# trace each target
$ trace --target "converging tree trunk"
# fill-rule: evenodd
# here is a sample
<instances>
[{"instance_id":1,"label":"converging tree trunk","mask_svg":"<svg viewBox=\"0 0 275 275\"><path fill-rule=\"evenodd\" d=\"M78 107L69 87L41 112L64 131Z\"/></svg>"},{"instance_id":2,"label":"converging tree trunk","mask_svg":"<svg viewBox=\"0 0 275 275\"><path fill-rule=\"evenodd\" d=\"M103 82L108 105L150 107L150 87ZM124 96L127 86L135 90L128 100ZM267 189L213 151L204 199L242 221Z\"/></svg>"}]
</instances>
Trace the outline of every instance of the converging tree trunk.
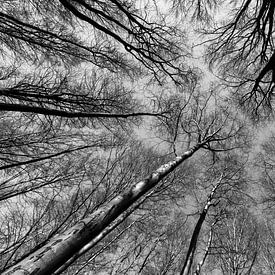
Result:
<instances>
[{"instance_id":1,"label":"converging tree trunk","mask_svg":"<svg viewBox=\"0 0 275 275\"><path fill-rule=\"evenodd\" d=\"M60 267L84 246L92 240L99 234L113 221L122 213L126 210L136 201L161 181L166 176L170 173L183 162L189 158L205 144L199 143L175 159L161 166L147 178L133 185L131 188L115 198L108 204L95 212L89 217L80 221L74 226L65 232L53 238L50 242L40 249L14 266L4 272L5 275L16 274L27 274L46 275L50 274Z\"/></svg>"},{"instance_id":2,"label":"converging tree trunk","mask_svg":"<svg viewBox=\"0 0 275 275\"><path fill-rule=\"evenodd\" d=\"M192 236L189 246L184 264L182 269L180 273L180 275L188 275L190 271L191 267L193 263L195 252L196 251L198 238L203 224L207 215L209 208L213 203L213 197L217 188L221 181L221 179L215 186L208 197L207 201L199 218L197 222L194 230Z\"/></svg>"},{"instance_id":3,"label":"converging tree trunk","mask_svg":"<svg viewBox=\"0 0 275 275\"><path fill-rule=\"evenodd\" d=\"M197 264L196 269L194 273L194 275L199 275L201 272L203 266L209 253L210 248L211 246L213 235L213 230L212 226L213 227L215 223L215 221L211 226L209 234L208 242L207 243L203 257L199 263Z\"/></svg>"}]
</instances>

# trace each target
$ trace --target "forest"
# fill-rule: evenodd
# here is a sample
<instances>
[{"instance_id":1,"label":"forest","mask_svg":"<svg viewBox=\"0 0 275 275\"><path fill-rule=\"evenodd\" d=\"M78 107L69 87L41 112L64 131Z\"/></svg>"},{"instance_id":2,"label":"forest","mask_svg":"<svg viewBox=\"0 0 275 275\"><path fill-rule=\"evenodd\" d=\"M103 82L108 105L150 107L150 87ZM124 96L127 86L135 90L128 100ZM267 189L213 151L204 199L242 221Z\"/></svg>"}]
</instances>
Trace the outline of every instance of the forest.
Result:
<instances>
[{"instance_id":1,"label":"forest","mask_svg":"<svg viewBox=\"0 0 275 275\"><path fill-rule=\"evenodd\" d=\"M274 98L275 76L275 0L61 0L3 0L0 15L0 174L0 273L4 275L94 274L157 275L220 275L264 275L275 274L275 155Z\"/></svg>"}]
</instances>

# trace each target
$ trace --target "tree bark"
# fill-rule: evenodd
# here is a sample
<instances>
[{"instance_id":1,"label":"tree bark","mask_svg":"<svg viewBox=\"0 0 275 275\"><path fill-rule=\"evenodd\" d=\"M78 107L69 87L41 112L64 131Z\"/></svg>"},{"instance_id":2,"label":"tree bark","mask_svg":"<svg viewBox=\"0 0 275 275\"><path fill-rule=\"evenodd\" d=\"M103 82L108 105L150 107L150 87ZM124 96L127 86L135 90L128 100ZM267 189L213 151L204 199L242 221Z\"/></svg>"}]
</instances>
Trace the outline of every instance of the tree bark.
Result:
<instances>
[{"instance_id":1,"label":"tree bark","mask_svg":"<svg viewBox=\"0 0 275 275\"><path fill-rule=\"evenodd\" d=\"M54 275L59 275L61 274L71 265L79 258L86 253L101 241L106 236L111 232L129 216L151 195L152 195L153 191L152 189L151 191L146 194L143 198L133 205L133 206L120 216L110 225L106 228L90 242L86 245L69 259L68 261L57 270L54 273ZM87 263L84 266L89 263L91 259L89 259ZM123 233L119 233L119 235L121 234ZM81 266L81 268L79 270L83 268ZM111 243L113 242L112 240Z\"/></svg>"},{"instance_id":2,"label":"tree bark","mask_svg":"<svg viewBox=\"0 0 275 275\"><path fill-rule=\"evenodd\" d=\"M51 274L60 267L82 248L90 242L117 218L121 214L125 211L135 202L160 182L165 177L183 162L189 158L205 144L199 143L175 159L161 166L147 178L133 185L131 188L115 198L109 203L99 209L89 217L82 220L62 234L55 237L46 245L17 264L5 271L3 275L19 274L26 275L30 274L41 275L47 275Z\"/></svg>"}]
</instances>

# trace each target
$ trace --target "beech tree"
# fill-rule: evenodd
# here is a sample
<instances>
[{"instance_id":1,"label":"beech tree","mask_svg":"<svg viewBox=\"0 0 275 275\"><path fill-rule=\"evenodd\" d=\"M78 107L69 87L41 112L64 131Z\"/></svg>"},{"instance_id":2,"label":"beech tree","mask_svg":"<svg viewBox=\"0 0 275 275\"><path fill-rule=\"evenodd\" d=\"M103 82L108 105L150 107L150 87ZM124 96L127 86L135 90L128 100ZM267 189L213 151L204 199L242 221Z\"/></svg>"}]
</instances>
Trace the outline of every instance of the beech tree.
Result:
<instances>
[{"instance_id":1,"label":"beech tree","mask_svg":"<svg viewBox=\"0 0 275 275\"><path fill-rule=\"evenodd\" d=\"M199 274L204 271L204 265L206 265L206 271L208 265L207 263L212 251L213 236L215 236L216 229L224 222L225 213L230 210L233 205L240 204L246 191L247 185L246 178L246 174L243 169L245 164L238 154L233 153L229 151L230 152L224 152L222 156L219 156L219 161L214 161L216 163L206 164L201 176L197 176L196 186L194 186L194 201L198 204L197 211L192 216L196 217L191 227L192 229L192 233L189 242L188 249L184 256L181 270L181 274ZM200 164L200 170L204 166Z\"/></svg>"},{"instance_id":2,"label":"beech tree","mask_svg":"<svg viewBox=\"0 0 275 275\"><path fill-rule=\"evenodd\" d=\"M51 237L64 230L73 224L79 219L83 218L111 199L134 180L136 176L135 173L142 173L142 170L147 169L157 160L157 156L149 161L144 156L146 152L137 147L137 150L133 152L114 147L104 158L92 157L83 159L85 165L77 166L73 176L68 173L66 178L57 179L53 182L48 182L46 178L47 185L42 187L36 188L36 192L30 192L26 197L26 193L20 196L21 202L17 202L18 208L14 209L12 206L13 201L9 200L1 204L7 208L3 217L6 222L2 226L3 249L5 244L7 248L1 251L1 259L4 268L13 264L23 259L29 254L35 251L46 243ZM19 222L13 221L12 217L16 211L18 220L21 216L24 221L21 229L18 225ZM17 233L11 235L6 229L6 223L18 233L18 242L14 239ZM142 162L136 157L134 163L132 160L133 154L137 155L137 151L141 151L143 154ZM25 211L18 206L28 207L29 211ZM60 171L61 176L65 171ZM80 160L82 156L77 156ZM146 167L143 163L148 163ZM6 236L10 236L8 241ZM76 156L70 156L74 159Z\"/></svg>"},{"instance_id":3,"label":"beech tree","mask_svg":"<svg viewBox=\"0 0 275 275\"><path fill-rule=\"evenodd\" d=\"M235 139L241 128L234 119L232 120L228 111L219 113L211 107L208 110L205 102L198 100L196 105L194 105L195 111L202 104L202 112L198 114L198 118L191 116L189 122L196 119L198 123L190 124L190 130L193 137L192 142L194 145L180 156L173 160L161 166L147 178L133 185L127 190L120 194L104 206L100 208L85 219L83 219L70 229L55 237L44 246L9 269L4 273L9 274L13 272L35 272L38 274L47 274L53 272L68 260L84 246L90 242L108 226L120 215L145 194L149 191L178 166L187 159L191 157L195 152L202 148L212 151L218 150L226 150L225 142L228 142L228 150L232 144L230 139ZM201 124L205 128L200 128ZM192 115L192 107L190 111ZM195 97L196 101L199 98ZM208 124L205 124L207 120Z\"/></svg>"},{"instance_id":4,"label":"beech tree","mask_svg":"<svg viewBox=\"0 0 275 275\"><path fill-rule=\"evenodd\" d=\"M3 222L0 228L0 269L3 274L85 274L89 272L119 274L199 274L217 264L219 269L225 273L254 272L272 270L274 251L260 245L272 240L272 223L260 230L258 224L263 219L244 209L252 206L244 198L251 196L250 185L254 174L263 172L260 183L268 196L269 202L273 201L273 162L264 153L262 165L248 174L256 139L254 135L258 128L249 123L270 116L273 106L274 70L273 38L274 6L272 0L214 1L120 1L60 0L48 1L33 0L29 1L3 1L0 16L1 60L0 87L0 173L0 214ZM203 55L211 71L205 69L203 58L193 58L198 53L191 43L200 45L199 54ZM220 13L225 7L230 12L227 17ZM261 230L268 232L267 237L260 236ZM272 146L266 146L266 151L271 154ZM259 195L252 195L256 201Z\"/></svg>"},{"instance_id":5,"label":"beech tree","mask_svg":"<svg viewBox=\"0 0 275 275\"><path fill-rule=\"evenodd\" d=\"M23 2L4 1L1 16L1 34L3 67L1 73L1 121L3 128L1 167L3 178L1 185L1 199L4 211L3 216L6 222L3 226L3 240L5 247L3 251L1 268L4 269L21 260L44 245L51 237L64 230L76 220L84 218L87 214L116 195L116 191L122 188L118 182L112 180L114 189L109 186L111 173L115 179L114 164L121 161L120 156L111 156L104 173L104 167L99 166L99 155L111 153L115 146L121 146L125 141L123 135L129 133L130 127L141 122L138 117L146 115L164 115L147 107L146 113L138 100L133 98L134 92L129 82L135 80L138 75L144 76L149 74L160 82L164 81L167 77L180 84L186 73L184 66L178 66L185 54L178 45L180 32L166 23L164 18L154 22L150 21L142 9L136 9L134 3L128 4L112 0L108 4L82 1L58 1L45 3L41 1ZM94 170L95 188L87 189L86 185ZM29 212L24 213L12 205L20 201L21 209L29 207ZM13 232L6 228L14 227L14 238L10 238ZM56 206L60 211L53 215ZM92 153L98 156L91 160ZM16 230L19 221L24 221ZM65 196L71 204L66 204ZM44 231L48 228L50 232Z\"/></svg>"}]
</instances>

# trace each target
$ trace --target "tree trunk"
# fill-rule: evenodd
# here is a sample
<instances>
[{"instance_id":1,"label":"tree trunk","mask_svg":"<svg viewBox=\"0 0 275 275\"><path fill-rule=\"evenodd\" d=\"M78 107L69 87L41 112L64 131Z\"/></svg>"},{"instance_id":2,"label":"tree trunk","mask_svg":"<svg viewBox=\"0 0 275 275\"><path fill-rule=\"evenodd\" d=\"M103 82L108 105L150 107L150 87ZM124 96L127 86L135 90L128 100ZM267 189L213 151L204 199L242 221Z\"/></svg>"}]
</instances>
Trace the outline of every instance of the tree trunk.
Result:
<instances>
[{"instance_id":1,"label":"tree trunk","mask_svg":"<svg viewBox=\"0 0 275 275\"><path fill-rule=\"evenodd\" d=\"M209 237L205 252L202 259L197 265L196 269L194 273L194 275L200 275L201 271L202 268L208 255L210 247L211 247L212 240L213 234L213 229L212 227L214 226L216 222L214 222L211 226L210 232L209 233Z\"/></svg>"},{"instance_id":2,"label":"tree trunk","mask_svg":"<svg viewBox=\"0 0 275 275\"><path fill-rule=\"evenodd\" d=\"M3 273L3 275L12 275L10 274L23 275L31 274L40 275L47 275L51 274L71 258L71 257L92 240L99 234L122 213L127 210L130 206L151 189L155 186L166 176L170 173L183 162L189 158L204 145L200 143L173 160L161 166L147 178L133 185L131 188L115 198L105 206L102 207L95 212L89 217L82 220L62 234L55 237L47 244L43 247Z\"/></svg>"},{"instance_id":3,"label":"tree trunk","mask_svg":"<svg viewBox=\"0 0 275 275\"><path fill-rule=\"evenodd\" d=\"M194 230L192 236L185 260L184 265L180 273L180 275L188 275L190 271L193 261L197 245L197 241L200 233L201 228L205 219L209 208L212 204L212 200L216 190L219 185L221 181L221 178L219 181L212 190L208 198L203 210L197 222Z\"/></svg>"}]
</instances>

